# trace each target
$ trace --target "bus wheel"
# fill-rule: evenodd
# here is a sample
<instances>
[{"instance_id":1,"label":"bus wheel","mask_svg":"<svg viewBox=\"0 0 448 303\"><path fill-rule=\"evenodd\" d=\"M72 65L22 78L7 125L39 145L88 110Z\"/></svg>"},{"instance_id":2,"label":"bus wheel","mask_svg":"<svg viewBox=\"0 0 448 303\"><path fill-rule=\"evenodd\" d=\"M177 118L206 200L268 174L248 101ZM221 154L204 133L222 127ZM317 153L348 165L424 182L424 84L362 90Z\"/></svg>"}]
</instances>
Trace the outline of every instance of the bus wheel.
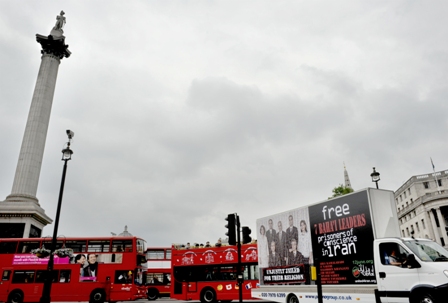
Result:
<instances>
[{"instance_id":1,"label":"bus wheel","mask_svg":"<svg viewBox=\"0 0 448 303\"><path fill-rule=\"evenodd\" d=\"M148 289L147 294L148 301L149 300L155 300L157 299L159 294L158 293L157 289L151 288L152 289Z\"/></svg>"},{"instance_id":2,"label":"bus wheel","mask_svg":"<svg viewBox=\"0 0 448 303\"><path fill-rule=\"evenodd\" d=\"M296 295L292 294L291 294L288 296L287 303L299 303L299 301Z\"/></svg>"},{"instance_id":3,"label":"bus wheel","mask_svg":"<svg viewBox=\"0 0 448 303\"><path fill-rule=\"evenodd\" d=\"M8 297L8 303L22 303L23 301L23 293L21 291L18 290L12 291Z\"/></svg>"},{"instance_id":4,"label":"bus wheel","mask_svg":"<svg viewBox=\"0 0 448 303\"><path fill-rule=\"evenodd\" d=\"M200 299L202 303L212 303L216 301L216 295L215 291L211 288L204 288L201 293L201 297Z\"/></svg>"},{"instance_id":5,"label":"bus wheel","mask_svg":"<svg viewBox=\"0 0 448 303\"><path fill-rule=\"evenodd\" d=\"M90 296L90 298L89 303L104 303L105 301L105 291L102 289L96 289L94 290L93 290Z\"/></svg>"}]
</instances>

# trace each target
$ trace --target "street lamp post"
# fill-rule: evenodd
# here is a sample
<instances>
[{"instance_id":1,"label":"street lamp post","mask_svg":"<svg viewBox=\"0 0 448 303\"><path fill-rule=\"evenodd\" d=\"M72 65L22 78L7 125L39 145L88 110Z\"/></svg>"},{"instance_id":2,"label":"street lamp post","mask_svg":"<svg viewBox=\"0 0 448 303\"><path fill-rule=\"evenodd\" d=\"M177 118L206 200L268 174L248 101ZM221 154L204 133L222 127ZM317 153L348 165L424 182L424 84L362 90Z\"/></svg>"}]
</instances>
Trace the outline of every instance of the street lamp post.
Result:
<instances>
[{"instance_id":1,"label":"street lamp post","mask_svg":"<svg viewBox=\"0 0 448 303\"><path fill-rule=\"evenodd\" d=\"M376 188L379 189L378 185L378 181L380 181L380 173L375 170L375 167L373 167L373 171L370 176L371 176L372 180L372 182L375 182L376 184Z\"/></svg>"},{"instance_id":2,"label":"street lamp post","mask_svg":"<svg viewBox=\"0 0 448 303\"><path fill-rule=\"evenodd\" d=\"M67 161L71 160L71 156L73 152L70 148L71 139L73 138L74 134L72 131L68 130L66 131L69 140L66 148L62 150L62 161L64 161L63 171L60 189L58 202L53 235L50 250L50 254L46 272L44 280L44 284L42 294L39 303L51 303L51 290L53 278L54 253L56 245L57 240L57 236L59 221L61 207L64 188L66 172L67 168Z\"/></svg>"}]
</instances>

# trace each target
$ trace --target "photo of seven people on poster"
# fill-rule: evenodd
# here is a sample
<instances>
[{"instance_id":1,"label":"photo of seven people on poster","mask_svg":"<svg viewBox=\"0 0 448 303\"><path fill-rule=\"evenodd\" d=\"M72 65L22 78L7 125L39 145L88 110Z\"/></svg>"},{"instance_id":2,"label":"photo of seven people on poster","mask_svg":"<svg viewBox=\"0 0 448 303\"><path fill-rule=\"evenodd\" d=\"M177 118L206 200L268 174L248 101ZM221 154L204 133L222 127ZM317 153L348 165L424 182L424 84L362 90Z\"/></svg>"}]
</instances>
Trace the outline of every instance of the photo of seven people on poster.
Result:
<instances>
[{"instance_id":1,"label":"photo of seven people on poster","mask_svg":"<svg viewBox=\"0 0 448 303\"><path fill-rule=\"evenodd\" d=\"M310 230L309 229L309 218L307 208L281 214L257 220L258 238L257 236L258 247L259 267L265 277L266 282L276 282L280 283L286 281L267 281L269 278L269 273L276 273L274 277L278 277L277 273L298 273L301 275L291 275L297 278L297 282L309 284L309 273L308 275L309 264L313 264L313 259Z\"/></svg>"}]
</instances>

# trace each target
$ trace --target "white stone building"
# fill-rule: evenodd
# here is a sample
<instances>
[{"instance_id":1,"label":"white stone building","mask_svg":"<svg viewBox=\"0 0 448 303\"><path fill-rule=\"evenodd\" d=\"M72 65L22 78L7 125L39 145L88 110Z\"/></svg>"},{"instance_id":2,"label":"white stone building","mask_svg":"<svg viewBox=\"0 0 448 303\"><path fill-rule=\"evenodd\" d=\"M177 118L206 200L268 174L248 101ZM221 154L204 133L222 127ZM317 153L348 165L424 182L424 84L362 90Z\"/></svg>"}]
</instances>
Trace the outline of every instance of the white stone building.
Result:
<instances>
[{"instance_id":1,"label":"white stone building","mask_svg":"<svg viewBox=\"0 0 448 303\"><path fill-rule=\"evenodd\" d=\"M446 228L448 228L448 170L413 176L400 187L395 193L396 207L402 236L407 237L413 236L417 238L427 238L435 241L443 246L448 247L448 238Z\"/></svg>"}]
</instances>

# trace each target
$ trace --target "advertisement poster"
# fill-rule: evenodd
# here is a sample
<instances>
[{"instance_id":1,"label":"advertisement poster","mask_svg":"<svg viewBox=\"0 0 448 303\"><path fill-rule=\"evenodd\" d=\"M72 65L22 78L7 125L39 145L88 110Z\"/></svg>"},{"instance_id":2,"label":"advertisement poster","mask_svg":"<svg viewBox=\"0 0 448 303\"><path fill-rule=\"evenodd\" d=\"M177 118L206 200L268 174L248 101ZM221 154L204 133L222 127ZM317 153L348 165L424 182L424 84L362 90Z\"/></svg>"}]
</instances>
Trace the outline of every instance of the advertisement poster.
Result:
<instances>
[{"instance_id":1,"label":"advertisement poster","mask_svg":"<svg viewBox=\"0 0 448 303\"><path fill-rule=\"evenodd\" d=\"M122 253L112 254L105 254L90 253L86 254L74 254L69 262L79 264L80 268L80 272L79 277L80 281L96 281L98 276L98 264L113 263L122 263L123 255Z\"/></svg>"},{"instance_id":2,"label":"advertisement poster","mask_svg":"<svg viewBox=\"0 0 448 303\"><path fill-rule=\"evenodd\" d=\"M313 264L313 252L311 242L310 219L309 220L308 208L304 207L287 212L270 216L257 220L258 262L263 284L291 284L310 283L309 270L309 264Z\"/></svg>"},{"instance_id":3,"label":"advertisement poster","mask_svg":"<svg viewBox=\"0 0 448 303\"><path fill-rule=\"evenodd\" d=\"M343 199L331 199L326 202L321 203L309 207L309 213L312 236L312 246L316 256L319 258L322 284L371 284L376 283L373 261L373 234L368 200L367 191L357 193L345 196Z\"/></svg>"}]
</instances>

